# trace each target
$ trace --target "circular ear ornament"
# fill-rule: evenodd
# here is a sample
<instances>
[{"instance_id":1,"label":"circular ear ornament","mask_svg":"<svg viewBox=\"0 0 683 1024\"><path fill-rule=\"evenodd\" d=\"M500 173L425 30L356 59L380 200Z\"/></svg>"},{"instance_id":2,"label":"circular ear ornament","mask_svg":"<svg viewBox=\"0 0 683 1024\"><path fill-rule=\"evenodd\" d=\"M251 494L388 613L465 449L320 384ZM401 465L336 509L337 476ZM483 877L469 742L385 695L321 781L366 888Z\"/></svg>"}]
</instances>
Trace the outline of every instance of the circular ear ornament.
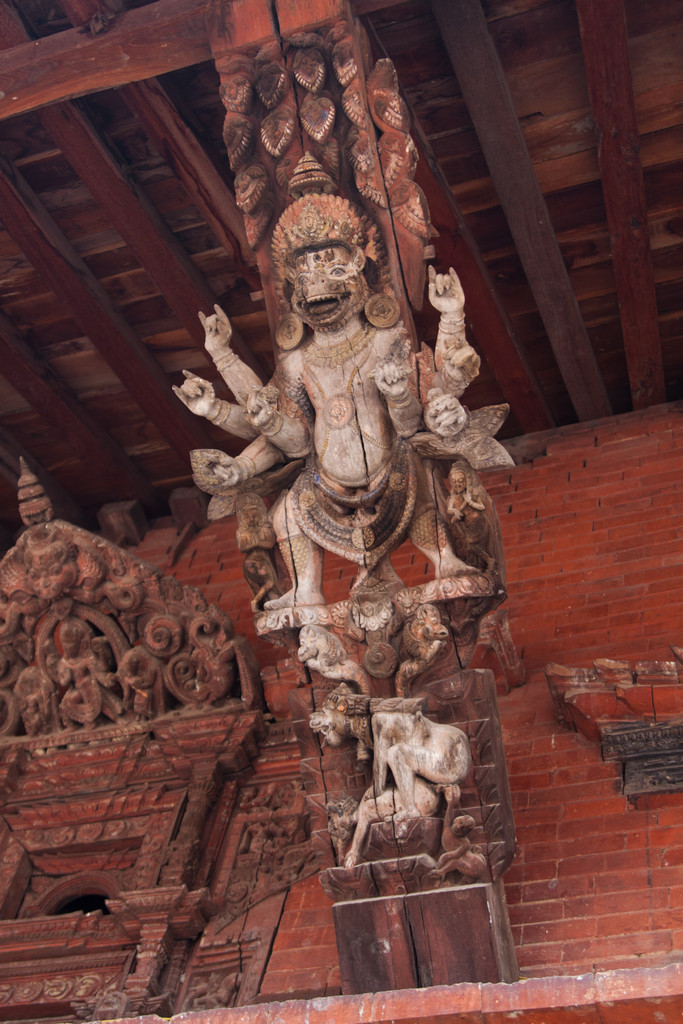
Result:
<instances>
[{"instance_id":1,"label":"circular ear ornament","mask_svg":"<svg viewBox=\"0 0 683 1024\"><path fill-rule=\"evenodd\" d=\"M389 328L394 326L398 322L400 313L400 308L396 299L389 295L379 294L375 294L368 301L365 306L364 312L367 319L372 326L379 328Z\"/></svg>"},{"instance_id":2,"label":"circular ear ornament","mask_svg":"<svg viewBox=\"0 0 683 1024\"><path fill-rule=\"evenodd\" d=\"M288 351L295 349L301 342L304 336L304 323L295 313L289 313L282 316L276 328L276 341L281 350Z\"/></svg>"}]
</instances>

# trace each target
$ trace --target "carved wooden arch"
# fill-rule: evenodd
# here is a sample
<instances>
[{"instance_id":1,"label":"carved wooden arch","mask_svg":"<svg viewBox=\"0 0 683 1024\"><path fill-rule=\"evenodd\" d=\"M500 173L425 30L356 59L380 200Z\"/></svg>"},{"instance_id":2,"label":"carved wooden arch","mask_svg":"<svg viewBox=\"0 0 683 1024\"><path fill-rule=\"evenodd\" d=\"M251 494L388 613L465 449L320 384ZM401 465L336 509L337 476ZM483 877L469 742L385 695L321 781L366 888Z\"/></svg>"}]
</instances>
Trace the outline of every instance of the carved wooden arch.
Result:
<instances>
[{"instance_id":1,"label":"carved wooden arch","mask_svg":"<svg viewBox=\"0 0 683 1024\"><path fill-rule=\"evenodd\" d=\"M66 730L143 722L179 707L199 708L220 705L240 695L247 710L263 707L259 668L247 640L236 635L230 618L216 605L210 605L198 589L185 586L105 540L67 523L56 520L32 524L0 563L0 736L38 736Z\"/></svg>"},{"instance_id":2,"label":"carved wooden arch","mask_svg":"<svg viewBox=\"0 0 683 1024\"><path fill-rule=\"evenodd\" d=\"M50 916L55 914L63 904L80 896L93 894L100 895L110 899L116 898L122 889L109 872L89 871L63 879L42 896L32 909L31 916Z\"/></svg>"}]
</instances>

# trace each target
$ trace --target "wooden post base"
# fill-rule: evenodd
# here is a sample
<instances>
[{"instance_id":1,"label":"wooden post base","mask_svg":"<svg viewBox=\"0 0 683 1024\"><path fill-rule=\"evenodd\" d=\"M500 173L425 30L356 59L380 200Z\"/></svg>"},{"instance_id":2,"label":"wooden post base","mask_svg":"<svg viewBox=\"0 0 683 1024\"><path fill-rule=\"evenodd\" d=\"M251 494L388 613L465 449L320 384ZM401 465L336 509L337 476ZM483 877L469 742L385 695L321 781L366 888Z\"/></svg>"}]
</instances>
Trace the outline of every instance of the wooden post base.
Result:
<instances>
[{"instance_id":1,"label":"wooden post base","mask_svg":"<svg viewBox=\"0 0 683 1024\"><path fill-rule=\"evenodd\" d=\"M493 883L483 883L419 893L338 903L333 907L343 994L353 994L466 982L511 982L518 979L518 970L501 879Z\"/></svg>"}]
</instances>

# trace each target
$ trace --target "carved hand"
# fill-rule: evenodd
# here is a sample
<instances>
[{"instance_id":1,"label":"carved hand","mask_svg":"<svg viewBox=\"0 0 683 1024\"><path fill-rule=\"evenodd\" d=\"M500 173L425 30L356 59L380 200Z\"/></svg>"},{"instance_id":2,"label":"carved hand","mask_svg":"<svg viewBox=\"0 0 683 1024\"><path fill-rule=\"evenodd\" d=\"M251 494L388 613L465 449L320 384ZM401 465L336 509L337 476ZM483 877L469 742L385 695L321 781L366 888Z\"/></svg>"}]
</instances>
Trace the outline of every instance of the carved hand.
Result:
<instances>
[{"instance_id":1,"label":"carved hand","mask_svg":"<svg viewBox=\"0 0 683 1024\"><path fill-rule=\"evenodd\" d=\"M228 317L219 305L214 305L214 313L207 317L200 311L198 315L205 332L205 347L214 360L226 354L232 334L232 327Z\"/></svg>"},{"instance_id":2,"label":"carved hand","mask_svg":"<svg viewBox=\"0 0 683 1024\"><path fill-rule=\"evenodd\" d=\"M246 412L247 418L254 428L265 435L275 433L282 423L282 417L277 408L277 390L269 385L264 388L255 388L247 399Z\"/></svg>"},{"instance_id":3,"label":"carved hand","mask_svg":"<svg viewBox=\"0 0 683 1024\"><path fill-rule=\"evenodd\" d=\"M208 418L214 413L217 400L211 383L187 370L182 370L186 379L180 387L173 386L173 390L176 395L194 414Z\"/></svg>"},{"instance_id":4,"label":"carved hand","mask_svg":"<svg viewBox=\"0 0 683 1024\"><path fill-rule=\"evenodd\" d=\"M411 371L410 363L397 361L389 358L377 366L371 374L379 391L389 400L398 401L409 393L408 379Z\"/></svg>"},{"instance_id":5,"label":"carved hand","mask_svg":"<svg viewBox=\"0 0 683 1024\"><path fill-rule=\"evenodd\" d=\"M424 416L425 422L430 430L442 437L447 437L459 433L467 423L467 412L455 396L444 392L439 389L432 389L428 395L428 402Z\"/></svg>"},{"instance_id":6,"label":"carved hand","mask_svg":"<svg viewBox=\"0 0 683 1024\"><path fill-rule=\"evenodd\" d=\"M219 483L229 486L235 486L243 480L247 479L250 475L248 464L225 454L221 453L219 458L210 466L210 471Z\"/></svg>"},{"instance_id":7,"label":"carved hand","mask_svg":"<svg viewBox=\"0 0 683 1024\"><path fill-rule=\"evenodd\" d=\"M444 314L460 318L463 310L465 299L463 290L455 270L451 267L448 274L438 274L430 264L428 271L429 277L429 299L434 308Z\"/></svg>"}]
</instances>

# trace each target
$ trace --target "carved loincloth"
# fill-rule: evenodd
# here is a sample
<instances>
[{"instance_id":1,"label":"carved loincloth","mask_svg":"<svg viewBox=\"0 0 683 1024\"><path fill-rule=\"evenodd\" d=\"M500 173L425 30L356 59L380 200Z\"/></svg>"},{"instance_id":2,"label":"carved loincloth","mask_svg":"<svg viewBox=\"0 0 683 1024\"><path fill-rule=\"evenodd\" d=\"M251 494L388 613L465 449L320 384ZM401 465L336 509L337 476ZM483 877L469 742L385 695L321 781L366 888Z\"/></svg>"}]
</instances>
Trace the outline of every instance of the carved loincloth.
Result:
<instances>
[{"instance_id":1,"label":"carved loincloth","mask_svg":"<svg viewBox=\"0 0 683 1024\"><path fill-rule=\"evenodd\" d=\"M390 464L375 487L353 495L339 495L328 488L321 479L314 460L310 460L292 488L292 501L296 521L303 533L321 547L371 570L405 538L415 508L417 485L412 451L406 442L398 440Z\"/></svg>"}]
</instances>

